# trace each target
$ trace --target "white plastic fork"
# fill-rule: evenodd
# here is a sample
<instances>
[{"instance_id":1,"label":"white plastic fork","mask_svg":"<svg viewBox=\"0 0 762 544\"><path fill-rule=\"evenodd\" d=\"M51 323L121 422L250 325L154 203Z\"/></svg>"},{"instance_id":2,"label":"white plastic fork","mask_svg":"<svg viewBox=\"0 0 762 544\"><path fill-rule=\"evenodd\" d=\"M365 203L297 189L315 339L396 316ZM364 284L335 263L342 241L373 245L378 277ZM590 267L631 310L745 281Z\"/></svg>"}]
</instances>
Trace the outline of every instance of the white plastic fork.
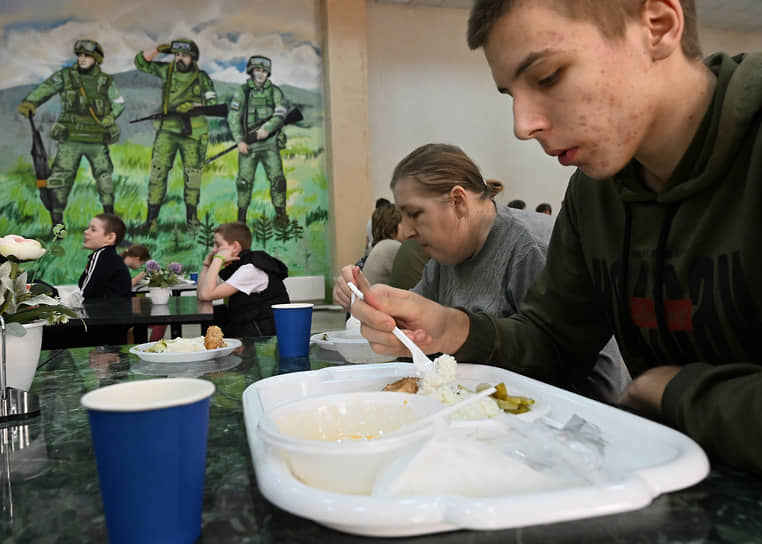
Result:
<instances>
[{"instance_id":1,"label":"white plastic fork","mask_svg":"<svg viewBox=\"0 0 762 544\"><path fill-rule=\"evenodd\" d=\"M408 337L395 325L392 332L411 353L416 370L419 375L424 375L426 372L435 368L435 363ZM364 295L356 286L353 282L346 282L353 294L350 304L354 302L356 297L364 301Z\"/></svg>"}]
</instances>

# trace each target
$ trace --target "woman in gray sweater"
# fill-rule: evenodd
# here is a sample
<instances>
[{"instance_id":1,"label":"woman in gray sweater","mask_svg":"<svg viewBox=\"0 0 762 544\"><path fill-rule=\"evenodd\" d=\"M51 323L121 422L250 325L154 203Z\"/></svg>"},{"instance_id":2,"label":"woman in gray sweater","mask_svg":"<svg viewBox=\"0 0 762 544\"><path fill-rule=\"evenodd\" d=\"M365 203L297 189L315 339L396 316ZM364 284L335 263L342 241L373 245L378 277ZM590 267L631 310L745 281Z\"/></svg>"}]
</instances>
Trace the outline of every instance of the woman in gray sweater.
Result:
<instances>
[{"instance_id":1,"label":"woman in gray sweater","mask_svg":"<svg viewBox=\"0 0 762 544\"><path fill-rule=\"evenodd\" d=\"M421 281L411 290L443 305L486 312L498 317L506 317L517 312L528 289L545 264L545 258L554 220L546 214L497 206L493 198L504 188L499 181L484 180L477 165L458 147L445 144L427 144L416 149L403 159L394 170L391 183L396 205L402 213L402 235L406 238L415 238L431 259L425 267ZM613 404L630 379L613 337L600 353L592 373L568 384L570 390ZM338 280L334 300L348 308L349 298L345 278L351 278L351 270L344 269L343 277Z\"/></svg>"}]
</instances>

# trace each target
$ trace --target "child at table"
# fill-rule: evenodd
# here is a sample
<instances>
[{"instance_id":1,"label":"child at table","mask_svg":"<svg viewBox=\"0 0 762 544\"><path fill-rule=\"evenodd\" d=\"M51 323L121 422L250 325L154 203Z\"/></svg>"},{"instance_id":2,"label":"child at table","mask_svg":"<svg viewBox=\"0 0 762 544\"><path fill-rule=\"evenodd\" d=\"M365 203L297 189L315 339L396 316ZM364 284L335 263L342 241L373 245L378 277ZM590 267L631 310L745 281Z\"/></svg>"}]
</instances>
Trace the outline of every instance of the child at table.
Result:
<instances>
[{"instance_id":1,"label":"child at table","mask_svg":"<svg viewBox=\"0 0 762 544\"><path fill-rule=\"evenodd\" d=\"M133 271L142 268L150 258L150 253L144 244L134 244L120 254L125 264ZM145 276L145 271L141 270L131 280L132 287L135 287Z\"/></svg>"},{"instance_id":2,"label":"child at table","mask_svg":"<svg viewBox=\"0 0 762 544\"><path fill-rule=\"evenodd\" d=\"M118 216L106 213L95 215L84 232L83 246L93 251L88 258L87 264L79 279L78 283L84 300L119 297L130 297L132 293L132 287L129 269L121 257L116 253L116 246L123 240L126 228L123 221Z\"/></svg>"},{"instance_id":3,"label":"child at table","mask_svg":"<svg viewBox=\"0 0 762 544\"><path fill-rule=\"evenodd\" d=\"M92 218L84 232L83 247L92 250L78 283L79 289L72 297L77 299L74 305L79 306L81 301L85 302L101 299L113 299L132 297L130 271L116 250L116 246L123 240L126 228L123 222L117 215L102 213ZM117 345L126 343L128 326L123 325L89 326L86 331L66 328L45 327L43 333L43 349L104 345Z\"/></svg>"},{"instance_id":4,"label":"child at table","mask_svg":"<svg viewBox=\"0 0 762 544\"><path fill-rule=\"evenodd\" d=\"M205 301L228 299L225 305L215 306L215 324L219 325L226 336L271 336L275 334L275 329L271 305L290 302L283 280L289 275L285 264L261 250L251 251L252 236L249 228L242 222L232 222L220 225L215 230L213 247L204 260L198 282L198 300Z\"/></svg>"}]
</instances>

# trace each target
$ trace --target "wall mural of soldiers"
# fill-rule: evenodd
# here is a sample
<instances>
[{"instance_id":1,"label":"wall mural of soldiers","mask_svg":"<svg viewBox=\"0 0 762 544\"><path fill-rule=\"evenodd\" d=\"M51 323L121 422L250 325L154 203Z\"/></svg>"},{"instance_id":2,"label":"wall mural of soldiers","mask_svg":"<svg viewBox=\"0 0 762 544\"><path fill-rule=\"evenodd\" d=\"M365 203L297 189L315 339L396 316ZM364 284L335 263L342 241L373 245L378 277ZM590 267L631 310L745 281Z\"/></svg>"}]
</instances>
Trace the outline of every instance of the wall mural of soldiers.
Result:
<instances>
[{"instance_id":1,"label":"wall mural of soldiers","mask_svg":"<svg viewBox=\"0 0 762 544\"><path fill-rule=\"evenodd\" d=\"M101 71L104 53L100 44L94 40L82 39L76 41L73 47L77 62L54 73L29 93L19 105L18 112L27 117L34 115L36 108L58 94L61 99L61 114L51 128L51 137L58 141L58 148L47 183L49 191L49 208L52 224L63 223L63 214L81 161L83 157L89 162L103 208L105 213L114 213L114 196L113 167L108 145L118 141L120 131L115 119L124 111L125 102L112 76Z\"/></svg>"},{"instance_id":2,"label":"wall mural of soldiers","mask_svg":"<svg viewBox=\"0 0 762 544\"><path fill-rule=\"evenodd\" d=\"M198 225L197 208L200 194L202 170L208 142L209 124L200 108L217 103L217 95L212 81L206 73L198 68L199 48L193 40L177 39L168 44L161 44L149 52L144 51L137 54L135 64L140 71L162 78L162 117L159 121L152 152L148 191L148 210L143 229L147 231L154 227L167 191L167 179L178 151L183 161L184 177L184 199L186 207L186 218L188 225L194 228ZM160 53L175 55L171 62L161 62L152 60Z\"/></svg>"},{"instance_id":3,"label":"wall mural of soldiers","mask_svg":"<svg viewBox=\"0 0 762 544\"><path fill-rule=\"evenodd\" d=\"M281 89L270 81L272 63L270 58L260 55L249 57L245 71L251 77L235 91L231 100L227 120L239 152L238 173L236 181L238 213L238 221L245 222L248 208L250 204L257 166L261 163L270 185L271 200L276 212L275 225L283 227L288 226L289 220L286 211L286 192L287 186L284 174L280 150L286 146L286 135L282 130L288 110L287 102ZM256 137L256 141L247 144L251 139L252 132Z\"/></svg>"},{"instance_id":4,"label":"wall mural of soldiers","mask_svg":"<svg viewBox=\"0 0 762 544\"><path fill-rule=\"evenodd\" d=\"M246 0L224 1L224 17L207 17L206 9L180 0L165 1L146 17L140 5L118 0L99 0L91 10L75 10L67 1L35 0L35 10L13 1L0 8L0 106L6 113L0 116L0 175L4 187L0 200L3 230L49 243L54 225L64 222L70 232L80 232L101 209L119 215L125 224L127 244L144 244L160 263L181 262L190 273L198 270L213 241L215 227L240 217L249 225L255 246L283 260L292 275L331 275L331 238L325 235L331 213L326 166L320 3L313 0L283 0L258 4L255 11ZM57 241L67 258L45 260L44 266L29 272L54 285L75 283L87 258L76 235ZM47 45L19 49L18 44L35 42Z\"/></svg>"}]
</instances>

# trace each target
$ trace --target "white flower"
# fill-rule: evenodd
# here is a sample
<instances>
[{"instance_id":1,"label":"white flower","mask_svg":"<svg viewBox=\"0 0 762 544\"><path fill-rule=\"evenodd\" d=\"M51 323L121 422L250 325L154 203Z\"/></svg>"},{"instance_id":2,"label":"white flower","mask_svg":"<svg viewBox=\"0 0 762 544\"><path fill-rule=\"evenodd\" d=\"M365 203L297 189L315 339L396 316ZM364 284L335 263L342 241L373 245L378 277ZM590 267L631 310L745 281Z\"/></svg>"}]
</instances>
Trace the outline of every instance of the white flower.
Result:
<instances>
[{"instance_id":1,"label":"white flower","mask_svg":"<svg viewBox=\"0 0 762 544\"><path fill-rule=\"evenodd\" d=\"M0 238L0 254L5 257L13 256L20 261L39 259L46 251L41 245L39 241L32 239L28 239L14 234L10 234Z\"/></svg>"},{"instance_id":2,"label":"white flower","mask_svg":"<svg viewBox=\"0 0 762 544\"><path fill-rule=\"evenodd\" d=\"M7 326L7 333L16 336L22 336L26 333L21 325L42 319L50 323L61 322L68 318L74 318L78 315L62 303L59 299L53 296L49 285L35 282L27 279L27 272L20 267L20 262L38 259L47 253L38 241L12 234L0 237L0 312ZM53 232L55 241L64 236L62 227L56 226ZM63 249L56 246L51 248L50 256L60 256L64 254Z\"/></svg>"}]
</instances>

